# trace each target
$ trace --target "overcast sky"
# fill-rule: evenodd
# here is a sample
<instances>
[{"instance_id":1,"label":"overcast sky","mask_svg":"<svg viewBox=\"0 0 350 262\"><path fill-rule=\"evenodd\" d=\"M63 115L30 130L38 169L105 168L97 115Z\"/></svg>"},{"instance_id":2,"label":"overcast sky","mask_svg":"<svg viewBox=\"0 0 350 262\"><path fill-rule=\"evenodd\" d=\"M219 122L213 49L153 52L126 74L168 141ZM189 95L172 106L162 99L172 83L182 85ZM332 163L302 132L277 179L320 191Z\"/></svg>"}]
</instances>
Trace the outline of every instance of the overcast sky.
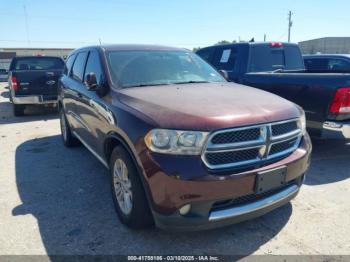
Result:
<instances>
[{"instance_id":1,"label":"overcast sky","mask_svg":"<svg viewBox=\"0 0 350 262\"><path fill-rule=\"evenodd\" d=\"M262 41L266 32L268 41L287 41L287 14L290 9L293 13L292 41L297 42L310 39L329 36L350 36L350 0L344 0L290 0L152 0L55 0L0 0L0 47L78 47L86 45L102 43L135 43L158 44L183 47L187 48L208 46L222 40L250 40L253 36L256 41Z\"/></svg>"}]
</instances>

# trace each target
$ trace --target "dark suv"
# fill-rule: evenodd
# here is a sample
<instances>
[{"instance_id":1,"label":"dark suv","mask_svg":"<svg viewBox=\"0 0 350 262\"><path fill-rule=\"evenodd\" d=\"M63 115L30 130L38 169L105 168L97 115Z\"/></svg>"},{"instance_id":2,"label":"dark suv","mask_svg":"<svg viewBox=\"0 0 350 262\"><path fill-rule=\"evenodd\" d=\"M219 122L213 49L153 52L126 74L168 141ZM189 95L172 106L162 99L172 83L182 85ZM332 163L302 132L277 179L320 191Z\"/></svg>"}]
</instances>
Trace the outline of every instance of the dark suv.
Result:
<instances>
[{"instance_id":1,"label":"dark suv","mask_svg":"<svg viewBox=\"0 0 350 262\"><path fill-rule=\"evenodd\" d=\"M69 147L82 143L110 170L113 200L121 221L131 227L140 228L154 224L163 228L196 230L226 225L261 215L288 202L297 195L309 165L311 146L309 137L305 130L305 117L301 108L286 100L270 93L226 81L216 70L195 54L187 50L167 47L136 45L114 45L82 48L74 51L67 60L65 70L59 84L59 101L62 136L64 144Z\"/></svg>"}]
</instances>

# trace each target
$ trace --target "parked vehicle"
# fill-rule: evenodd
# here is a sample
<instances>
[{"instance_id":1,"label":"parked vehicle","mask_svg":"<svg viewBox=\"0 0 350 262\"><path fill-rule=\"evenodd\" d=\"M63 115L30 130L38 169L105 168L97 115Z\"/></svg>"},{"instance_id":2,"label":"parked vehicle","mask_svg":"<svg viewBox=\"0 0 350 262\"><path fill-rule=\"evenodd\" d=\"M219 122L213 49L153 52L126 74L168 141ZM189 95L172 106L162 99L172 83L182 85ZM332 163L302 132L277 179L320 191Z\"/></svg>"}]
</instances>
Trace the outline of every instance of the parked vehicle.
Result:
<instances>
[{"instance_id":1,"label":"parked vehicle","mask_svg":"<svg viewBox=\"0 0 350 262\"><path fill-rule=\"evenodd\" d=\"M187 50L167 47L135 45L112 45L83 48L76 50L68 57L64 73L59 84L59 98L60 118L63 142L67 147L74 146L80 141L110 170L112 194L116 209L121 221L132 228L143 228L155 224L162 228L195 230L222 226L259 216L288 202L297 195L310 161L311 143L305 128L305 118L301 108L286 100L270 93L228 82L213 68L198 56Z\"/></svg>"},{"instance_id":2,"label":"parked vehicle","mask_svg":"<svg viewBox=\"0 0 350 262\"><path fill-rule=\"evenodd\" d=\"M226 70L228 79L231 81L265 90L285 98L301 106L306 111L307 127L311 136L325 138L350 138L350 74L310 72L305 69L301 53L299 48L296 44L280 43L238 43L236 44L214 46L201 49L196 53L206 60L219 70Z\"/></svg>"},{"instance_id":3,"label":"parked vehicle","mask_svg":"<svg viewBox=\"0 0 350 262\"><path fill-rule=\"evenodd\" d=\"M53 105L57 104L57 94L58 80L62 73L64 65L64 61L61 58L52 56L17 56L12 59L9 70L10 101L12 102L14 114L16 116L23 116L26 105L40 105L44 104L49 105Z\"/></svg>"},{"instance_id":4,"label":"parked vehicle","mask_svg":"<svg viewBox=\"0 0 350 262\"><path fill-rule=\"evenodd\" d=\"M8 77L8 71L6 69L2 68L0 68L0 82L3 81L7 81Z\"/></svg>"},{"instance_id":5,"label":"parked vehicle","mask_svg":"<svg viewBox=\"0 0 350 262\"><path fill-rule=\"evenodd\" d=\"M303 57L305 66L308 71L334 73L338 72L345 73L350 73L350 55L330 54L320 54L318 55L304 55Z\"/></svg>"}]
</instances>

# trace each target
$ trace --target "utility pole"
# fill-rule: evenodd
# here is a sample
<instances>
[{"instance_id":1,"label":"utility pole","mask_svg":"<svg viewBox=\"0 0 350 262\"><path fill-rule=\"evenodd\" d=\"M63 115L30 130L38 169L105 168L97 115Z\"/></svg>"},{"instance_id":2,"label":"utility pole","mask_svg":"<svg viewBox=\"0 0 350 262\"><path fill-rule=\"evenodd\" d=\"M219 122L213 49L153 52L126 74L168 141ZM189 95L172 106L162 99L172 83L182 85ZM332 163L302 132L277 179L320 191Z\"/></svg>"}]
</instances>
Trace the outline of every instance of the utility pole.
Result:
<instances>
[{"instance_id":1,"label":"utility pole","mask_svg":"<svg viewBox=\"0 0 350 262\"><path fill-rule=\"evenodd\" d=\"M288 42L290 42L291 36L291 28L293 24L292 17L292 13L293 12L289 11L288 16Z\"/></svg>"},{"instance_id":2,"label":"utility pole","mask_svg":"<svg viewBox=\"0 0 350 262\"><path fill-rule=\"evenodd\" d=\"M27 14L26 5L23 5L24 14L25 22L26 35L27 39L27 48L31 47L30 46L29 28L28 23L28 19Z\"/></svg>"}]
</instances>

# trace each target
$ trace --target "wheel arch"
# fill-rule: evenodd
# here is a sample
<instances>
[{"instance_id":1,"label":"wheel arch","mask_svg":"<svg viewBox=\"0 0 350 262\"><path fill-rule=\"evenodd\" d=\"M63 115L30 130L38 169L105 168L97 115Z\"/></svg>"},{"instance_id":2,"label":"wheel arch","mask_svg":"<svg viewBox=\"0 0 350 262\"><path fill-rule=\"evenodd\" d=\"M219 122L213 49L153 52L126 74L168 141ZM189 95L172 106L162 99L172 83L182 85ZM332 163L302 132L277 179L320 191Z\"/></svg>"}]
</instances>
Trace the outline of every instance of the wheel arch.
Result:
<instances>
[{"instance_id":1,"label":"wheel arch","mask_svg":"<svg viewBox=\"0 0 350 262\"><path fill-rule=\"evenodd\" d=\"M136 168L145 192L146 197L150 208L153 210L153 201L151 195L150 189L146 180L146 174L145 174L143 166L140 159L138 157L136 151L132 149L128 142L119 134L114 132L109 134L108 135L104 142L104 156L107 163L110 164L110 158L114 148L117 146L121 146L125 149L126 149L130 156Z\"/></svg>"}]
</instances>

